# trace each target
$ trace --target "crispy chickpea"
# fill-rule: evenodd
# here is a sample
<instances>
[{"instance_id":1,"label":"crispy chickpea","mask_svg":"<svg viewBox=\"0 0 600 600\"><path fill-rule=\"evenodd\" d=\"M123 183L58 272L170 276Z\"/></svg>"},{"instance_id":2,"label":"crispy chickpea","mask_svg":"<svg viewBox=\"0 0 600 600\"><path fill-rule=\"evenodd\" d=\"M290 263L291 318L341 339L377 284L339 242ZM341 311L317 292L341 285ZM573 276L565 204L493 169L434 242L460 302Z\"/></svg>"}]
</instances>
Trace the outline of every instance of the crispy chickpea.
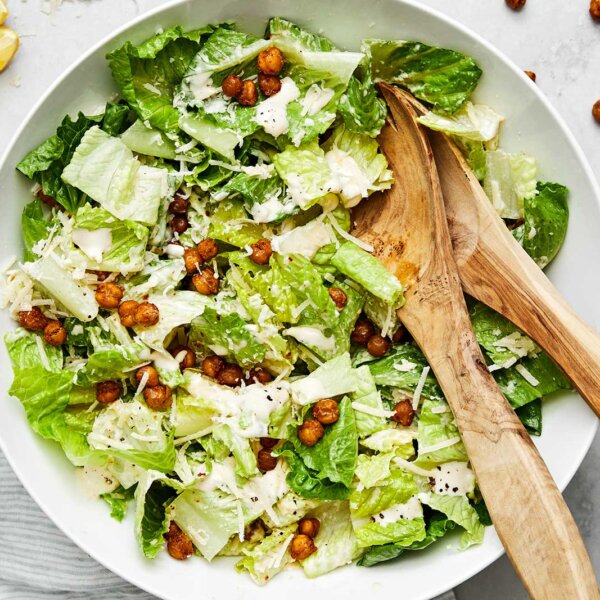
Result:
<instances>
[{"instance_id":1,"label":"crispy chickpea","mask_svg":"<svg viewBox=\"0 0 600 600\"><path fill-rule=\"evenodd\" d=\"M192 284L196 290L198 292L204 295L213 295L217 293L219 286L219 280L215 275L214 270L210 267L206 267L199 273L197 273L192 276Z\"/></svg>"},{"instance_id":2,"label":"crispy chickpea","mask_svg":"<svg viewBox=\"0 0 600 600\"><path fill-rule=\"evenodd\" d=\"M226 385L230 387L236 387L240 385L243 379L243 372L241 368L236 365L226 364L220 371L217 376L217 382L222 385Z\"/></svg>"},{"instance_id":3,"label":"crispy chickpea","mask_svg":"<svg viewBox=\"0 0 600 600\"><path fill-rule=\"evenodd\" d=\"M592 114L596 122L600 124L600 100L597 100L593 106L592 110Z\"/></svg>"},{"instance_id":4,"label":"crispy chickpea","mask_svg":"<svg viewBox=\"0 0 600 600\"><path fill-rule=\"evenodd\" d=\"M117 285L114 283L101 283L96 289L95 296L96 300L100 307L107 309L114 309L118 307L124 295L124 291L122 287Z\"/></svg>"},{"instance_id":5,"label":"crispy chickpea","mask_svg":"<svg viewBox=\"0 0 600 600\"><path fill-rule=\"evenodd\" d=\"M259 450L257 457L257 463L259 468L263 471L270 471L276 468L277 464L277 457L273 456L270 450L262 448L264 449Z\"/></svg>"},{"instance_id":6,"label":"crispy chickpea","mask_svg":"<svg viewBox=\"0 0 600 600\"><path fill-rule=\"evenodd\" d=\"M254 106L258 99L258 94L256 86L254 81L248 80L244 80L242 86L242 90L237 99L240 104L244 106Z\"/></svg>"},{"instance_id":7,"label":"crispy chickpea","mask_svg":"<svg viewBox=\"0 0 600 600\"><path fill-rule=\"evenodd\" d=\"M160 316L159 309L155 304L148 302L141 302L135 310L134 317L136 324L143 326L152 326L158 323Z\"/></svg>"},{"instance_id":8,"label":"crispy chickpea","mask_svg":"<svg viewBox=\"0 0 600 600\"><path fill-rule=\"evenodd\" d=\"M261 437L259 441L262 447L269 450L275 447L279 440L272 438L265 437Z\"/></svg>"},{"instance_id":9,"label":"crispy chickpea","mask_svg":"<svg viewBox=\"0 0 600 600\"><path fill-rule=\"evenodd\" d=\"M174 214L184 215L188 212L190 204L189 200L185 199L180 194L176 194L173 200L169 206L169 213Z\"/></svg>"},{"instance_id":10,"label":"crispy chickpea","mask_svg":"<svg viewBox=\"0 0 600 600\"><path fill-rule=\"evenodd\" d=\"M380 335L374 335L367 341L367 349L370 354L375 357L380 357L385 355L388 351L391 345L390 341Z\"/></svg>"},{"instance_id":11,"label":"crispy chickpea","mask_svg":"<svg viewBox=\"0 0 600 600\"><path fill-rule=\"evenodd\" d=\"M273 252L272 251L271 242L268 240L263 238L251 245L252 253L250 256L250 258L255 264L264 265L268 264L270 258Z\"/></svg>"},{"instance_id":12,"label":"crispy chickpea","mask_svg":"<svg viewBox=\"0 0 600 600\"><path fill-rule=\"evenodd\" d=\"M399 402L395 405L394 410L394 414L391 418L391 420L400 424L407 427L411 425L414 417L414 410L412 404L410 400L406 399Z\"/></svg>"},{"instance_id":13,"label":"crispy chickpea","mask_svg":"<svg viewBox=\"0 0 600 600\"><path fill-rule=\"evenodd\" d=\"M122 386L119 382L110 380L108 381L101 382L96 385L96 398L99 403L105 404L109 404L118 400L122 393Z\"/></svg>"},{"instance_id":14,"label":"crispy chickpea","mask_svg":"<svg viewBox=\"0 0 600 600\"><path fill-rule=\"evenodd\" d=\"M241 78L238 75L230 74L223 80L222 85L223 94L229 97L237 98L241 94L243 85Z\"/></svg>"},{"instance_id":15,"label":"crispy chickpea","mask_svg":"<svg viewBox=\"0 0 600 600\"><path fill-rule=\"evenodd\" d=\"M403 326L399 326L397 330L395 332L392 337L392 342L395 343L399 343L404 340L405 334L405 330Z\"/></svg>"},{"instance_id":16,"label":"crispy chickpea","mask_svg":"<svg viewBox=\"0 0 600 600\"><path fill-rule=\"evenodd\" d=\"M312 539L307 535L299 533L293 536L290 546L290 553L293 559L298 560L303 560L315 552L317 549Z\"/></svg>"},{"instance_id":17,"label":"crispy chickpea","mask_svg":"<svg viewBox=\"0 0 600 600\"><path fill-rule=\"evenodd\" d=\"M182 234L187 230L189 226L189 221L185 215L177 215L170 221L171 228L175 233Z\"/></svg>"},{"instance_id":18,"label":"crispy chickpea","mask_svg":"<svg viewBox=\"0 0 600 600\"><path fill-rule=\"evenodd\" d=\"M48 323L48 319L38 307L34 307L29 311L20 311L18 314L18 321L20 326L31 331L43 331Z\"/></svg>"},{"instance_id":19,"label":"crispy chickpea","mask_svg":"<svg viewBox=\"0 0 600 600\"><path fill-rule=\"evenodd\" d=\"M146 373L147 375L146 387L153 387L159 385L159 376L156 368L150 365L146 365L138 369L135 374L135 379L138 385L139 385L143 378Z\"/></svg>"},{"instance_id":20,"label":"crispy chickpea","mask_svg":"<svg viewBox=\"0 0 600 600\"><path fill-rule=\"evenodd\" d=\"M136 323L135 316L135 312L140 304L134 300L128 300L121 303L118 308L118 312L120 319L122 325L126 327L133 327Z\"/></svg>"},{"instance_id":21,"label":"crispy chickpea","mask_svg":"<svg viewBox=\"0 0 600 600\"><path fill-rule=\"evenodd\" d=\"M203 260L207 261L211 260L216 257L219 252L219 248L215 240L208 238L206 238L199 243L197 248L200 255Z\"/></svg>"},{"instance_id":22,"label":"crispy chickpea","mask_svg":"<svg viewBox=\"0 0 600 600\"><path fill-rule=\"evenodd\" d=\"M525 6L527 0L505 0L507 5L512 9L515 10L519 10Z\"/></svg>"},{"instance_id":23,"label":"crispy chickpea","mask_svg":"<svg viewBox=\"0 0 600 600\"><path fill-rule=\"evenodd\" d=\"M282 71L285 61L282 51L275 47L271 47L259 53L257 63L258 69L262 74L269 75L277 75Z\"/></svg>"},{"instance_id":24,"label":"crispy chickpea","mask_svg":"<svg viewBox=\"0 0 600 600\"><path fill-rule=\"evenodd\" d=\"M217 378L221 370L224 368L225 364L224 360L220 357L216 355L212 355L204 358L201 365L202 371L206 376L213 378Z\"/></svg>"},{"instance_id":25,"label":"crispy chickpea","mask_svg":"<svg viewBox=\"0 0 600 600\"><path fill-rule=\"evenodd\" d=\"M323 425L328 425L337 422L339 418L339 410L337 401L330 399L323 399L316 403L313 408L313 417Z\"/></svg>"},{"instance_id":26,"label":"crispy chickpea","mask_svg":"<svg viewBox=\"0 0 600 600\"><path fill-rule=\"evenodd\" d=\"M245 527L244 532L244 540L250 542L258 542L264 538L266 534L264 524L261 519L257 519L250 523Z\"/></svg>"},{"instance_id":27,"label":"crispy chickpea","mask_svg":"<svg viewBox=\"0 0 600 600\"><path fill-rule=\"evenodd\" d=\"M365 318L359 318L356 322L353 331L351 335L351 340L354 344L362 346L366 346L369 340L375 333L375 329L373 325L370 321Z\"/></svg>"},{"instance_id":28,"label":"crispy chickpea","mask_svg":"<svg viewBox=\"0 0 600 600\"><path fill-rule=\"evenodd\" d=\"M591 0L590 3L590 9L589 7L590 16L595 20L600 21L600 0Z\"/></svg>"},{"instance_id":29,"label":"crispy chickpea","mask_svg":"<svg viewBox=\"0 0 600 600\"><path fill-rule=\"evenodd\" d=\"M271 75L266 75L261 73L258 77L258 84L261 91L265 96L270 97L278 93L281 89L282 85L281 80L277 76Z\"/></svg>"},{"instance_id":30,"label":"crispy chickpea","mask_svg":"<svg viewBox=\"0 0 600 600\"><path fill-rule=\"evenodd\" d=\"M180 369L183 370L187 369L194 368L196 364L196 357L194 352L189 346L180 345L171 350L172 356L177 359L180 365Z\"/></svg>"},{"instance_id":31,"label":"crispy chickpea","mask_svg":"<svg viewBox=\"0 0 600 600\"><path fill-rule=\"evenodd\" d=\"M329 296L336 306L338 310L342 310L346 305L348 299L346 293L341 289L336 287L332 287L328 289Z\"/></svg>"},{"instance_id":32,"label":"crispy chickpea","mask_svg":"<svg viewBox=\"0 0 600 600\"><path fill-rule=\"evenodd\" d=\"M110 274L109 272L101 271L91 271L92 273L96 275L97 281L102 282L106 280L109 276Z\"/></svg>"},{"instance_id":33,"label":"crispy chickpea","mask_svg":"<svg viewBox=\"0 0 600 600\"><path fill-rule=\"evenodd\" d=\"M536 82L537 77L535 72L528 70L524 70L525 74L534 82Z\"/></svg>"},{"instance_id":34,"label":"crispy chickpea","mask_svg":"<svg viewBox=\"0 0 600 600\"><path fill-rule=\"evenodd\" d=\"M255 367L250 371L246 380L246 384L252 384L257 383L264 384L269 383L273 379L270 373L261 367Z\"/></svg>"},{"instance_id":35,"label":"crispy chickpea","mask_svg":"<svg viewBox=\"0 0 600 600\"><path fill-rule=\"evenodd\" d=\"M143 393L145 401L148 407L157 411L164 411L171 407L172 403L172 394L170 388L163 384L159 384L152 387L145 387Z\"/></svg>"},{"instance_id":36,"label":"crispy chickpea","mask_svg":"<svg viewBox=\"0 0 600 600\"><path fill-rule=\"evenodd\" d=\"M300 520L298 524L298 533L305 535L313 539L318 535L320 528L320 522L318 519L305 517Z\"/></svg>"},{"instance_id":37,"label":"crispy chickpea","mask_svg":"<svg viewBox=\"0 0 600 600\"><path fill-rule=\"evenodd\" d=\"M306 419L298 429L298 437L303 444L310 447L315 446L324 434L324 429L320 422L315 419Z\"/></svg>"},{"instance_id":38,"label":"crispy chickpea","mask_svg":"<svg viewBox=\"0 0 600 600\"><path fill-rule=\"evenodd\" d=\"M65 343L67 338L67 334L66 330L61 323L57 320L50 320L44 329L43 336L44 334L44 339L49 345L57 347Z\"/></svg>"},{"instance_id":39,"label":"crispy chickpea","mask_svg":"<svg viewBox=\"0 0 600 600\"><path fill-rule=\"evenodd\" d=\"M169 531L164 536L167 543L167 550L170 556L178 560L184 560L190 557L194 552L193 544L190 537L186 533L182 531L176 523L172 521L169 526Z\"/></svg>"},{"instance_id":40,"label":"crispy chickpea","mask_svg":"<svg viewBox=\"0 0 600 600\"><path fill-rule=\"evenodd\" d=\"M52 197L44 193L42 188L40 188L37 193L37 196L40 200L42 202L51 208L58 207L59 203Z\"/></svg>"},{"instance_id":41,"label":"crispy chickpea","mask_svg":"<svg viewBox=\"0 0 600 600\"><path fill-rule=\"evenodd\" d=\"M203 261L198 250L195 248L186 248L184 251L184 261L186 272L189 274L193 274L199 271L200 266L203 264Z\"/></svg>"}]
</instances>

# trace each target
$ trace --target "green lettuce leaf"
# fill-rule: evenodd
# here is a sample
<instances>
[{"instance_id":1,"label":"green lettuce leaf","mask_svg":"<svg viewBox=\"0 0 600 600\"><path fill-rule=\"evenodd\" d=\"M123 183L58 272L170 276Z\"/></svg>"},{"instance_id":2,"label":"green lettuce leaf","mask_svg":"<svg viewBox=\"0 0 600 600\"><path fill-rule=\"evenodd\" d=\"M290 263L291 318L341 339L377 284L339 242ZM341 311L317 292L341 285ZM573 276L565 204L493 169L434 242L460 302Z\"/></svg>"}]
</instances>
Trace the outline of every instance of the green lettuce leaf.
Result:
<instances>
[{"instance_id":1,"label":"green lettuce leaf","mask_svg":"<svg viewBox=\"0 0 600 600\"><path fill-rule=\"evenodd\" d=\"M248 215L241 200L237 198L226 198L218 204L210 216L210 225L208 234L210 238L241 248L254 243L263 237L264 226L254 223L249 222Z\"/></svg>"},{"instance_id":2,"label":"green lettuce leaf","mask_svg":"<svg viewBox=\"0 0 600 600\"><path fill-rule=\"evenodd\" d=\"M567 200L569 189L557 183L539 183L537 189L537 195L526 196L524 203L524 225L523 246L526 251L536 262L540 268L546 267L555 257L563 244L566 234L569 216L569 210Z\"/></svg>"},{"instance_id":3,"label":"green lettuce leaf","mask_svg":"<svg viewBox=\"0 0 600 600\"><path fill-rule=\"evenodd\" d=\"M425 522L423 518L416 518L414 519L400 519L394 522L385 524L375 523L369 523L355 530L355 534L361 547L368 547L388 544L393 543L398 546L402 546L409 547L416 542L420 542L424 540L426 536Z\"/></svg>"},{"instance_id":4,"label":"green lettuce leaf","mask_svg":"<svg viewBox=\"0 0 600 600\"><path fill-rule=\"evenodd\" d=\"M236 474L241 477L248 478L258 473L256 457L250 445L250 440L235 434L229 425L221 425L214 430L213 437L216 442L220 443L232 453L236 462Z\"/></svg>"},{"instance_id":5,"label":"green lettuce leaf","mask_svg":"<svg viewBox=\"0 0 600 600\"><path fill-rule=\"evenodd\" d=\"M135 491L135 485L125 489L121 484L115 491L99 495L108 505L111 511L109 516L120 522L125 518L130 502L133 500Z\"/></svg>"},{"instance_id":6,"label":"green lettuce leaf","mask_svg":"<svg viewBox=\"0 0 600 600\"><path fill-rule=\"evenodd\" d=\"M315 52L330 52L338 50L334 44L326 37L309 32L301 28L297 25L289 21L279 17L274 17L269 20L267 31L268 37L285 53L292 55L296 52L302 52L306 51Z\"/></svg>"},{"instance_id":7,"label":"green lettuce leaf","mask_svg":"<svg viewBox=\"0 0 600 600\"><path fill-rule=\"evenodd\" d=\"M542 404L541 399L536 399L529 403L516 409L515 412L530 434L531 435L539 436L542 432Z\"/></svg>"},{"instance_id":8,"label":"green lettuce leaf","mask_svg":"<svg viewBox=\"0 0 600 600\"><path fill-rule=\"evenodd\" d=\"M35 245L40 241L47 238L51 225L50 221L45 215L42 208L42 202L38 199L36 199L26 205L23 210L21 221L21 228L24 248L23 257L25 262L34 261L39 257L32 250Z\"/></svg>"},{"instance_id":9,"label":"green lettuce leaf","mask_svg":"<svg viewBox=\"0 0 600 600\"><path fill-rule=\"evenodd\" d=\"M469 98L478 84L482 71L473 59L458 52L443 48L429 46L420 42L403 41L364 40L365 50L370 55L374 80L398 84L410 90L416 97L433 105L436 110L453 113L459 109Z\"/></svg>"},{"instance_id":10,"label":"green lettuce leaf","mask_svg":"<svg viewBox=\"0 0 600 600\"><path fill-rule=\"evenodd\" d=\"M356 389L351 395L352 401L376 410L383 411L383 404L370 370L368 366L364 365L356 369L356 372L358 385ZM359 438L364 438L377 432L387 427L387 420L383 417L375 416L356 410L356 421L357 431Z\"/></svg>"}]
</instances>

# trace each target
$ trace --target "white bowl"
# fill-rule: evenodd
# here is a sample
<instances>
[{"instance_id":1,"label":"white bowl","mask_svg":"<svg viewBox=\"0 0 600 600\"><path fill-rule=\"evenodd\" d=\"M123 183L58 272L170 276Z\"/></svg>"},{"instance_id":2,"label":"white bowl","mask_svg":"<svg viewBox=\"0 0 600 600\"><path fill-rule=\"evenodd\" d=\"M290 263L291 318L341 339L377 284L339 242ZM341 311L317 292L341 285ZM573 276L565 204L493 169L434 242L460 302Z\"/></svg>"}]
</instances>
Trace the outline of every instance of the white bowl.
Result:
<instances>
[{"instance_id":1,"label":"white bowl","mask_svg":"<svg viewBox=\"0 0 600 600\"><path fill-rule=\"evenodd\" d=\"M456 49L475 57L485 72L477 93L477 101L488 103L507 117L502 139L504 149L528 151L540 161L540 179L558 181L571 187L571 218L566 244L549 271L551 279L572 304L596 329L600 324L600 278L590 276L590 266L600 264L600 240L596 234L600 220L599 191L582 152L556 112L517 67L478 36L440 14L409 0L301 0L219 0L179 0L141 17L86 53L42 98L21 127L0 164L0 185L4 206L0 229L0 256L4 259L21 253L20 218L22 206L30 200L30 183L15 171L17 161L53 132L65 113L94 112L115 91L104 55L125 41L141 42L158 28L180 24L189 29L210 22L234 19L243 27L261 35L268 16L280 15L327 35L344 48L357 50L362 38L414 39ZM162 598L172 600L260 597L264 600L312 598L345 599L364 594L373 599L419 600L436 596L475 574L501 555L502 547L490 528L483 545L460 553L441 543L428 550L411 554L399 561L372 568L347 567L315 580L306 580L299 569L291 569L277 576L267 587L259 591L247 576L234 573L231 559L216 560L211 566L198 558L178 563L164 553L154 561L143 559L134 542L131 519L122 525L111 519L103 502L85 498L78 488L73 468L54 444L41 440L30 430L19 402L7 396L12 372L3 346L0 352L2 411L0 422L0 446L27 490L51 519L85 551L120 576ZM536 442L559 486L564 489L583 459L597 429L597 419L578 396L569 392L547 401L544 408L544 433ZM2 333L15 327L6 314L0 314L0 329Z\"/></svg>"}]
</instances>

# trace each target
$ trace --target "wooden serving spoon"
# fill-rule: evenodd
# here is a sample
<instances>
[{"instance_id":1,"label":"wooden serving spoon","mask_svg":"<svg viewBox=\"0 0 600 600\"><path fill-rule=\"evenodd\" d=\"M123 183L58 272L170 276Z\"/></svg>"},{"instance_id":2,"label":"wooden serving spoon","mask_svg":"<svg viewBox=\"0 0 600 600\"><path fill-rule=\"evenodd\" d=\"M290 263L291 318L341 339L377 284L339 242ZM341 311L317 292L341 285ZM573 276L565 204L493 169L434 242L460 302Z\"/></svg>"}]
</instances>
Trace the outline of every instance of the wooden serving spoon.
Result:
<instances>
[{"instance_id":1,"label":"wooden serving spoon","mask_svg":"<svg viewBox=\"0 0 600 600\"><path fill-rule=\"evenodd\" d=\"M452 409L482 493L504 547L524 585L534 599L599 600L600 595L592 567L576 525L548 470L526 431L500 391L488 370L471 326L452 250L439 180L426 134L416 120L416 113L391 86L381 86L391 113L380 137L381 146L395 175L396 182L392 189L375 196L355 208L353 234L374 247L376 256L407 286L405 305L398 311L398 315L426 356Z\"/></svg>"},{"instance_id":2,"label":"wooden serving spoon","mask_svg":"<svg viewBox=\"0 0 600 600\"><path fill-rule=\"evenodd\" d=\"M500 313L529 335L553 360L563 371L596 415L600 417L600 336L575 313L541 270L510 233L496 212L480 184L457 147L444 133L428 131L440 180L455 258L464 291ZM425 114L428 110L408 93L398 90L399 94L414 107L419 115Z\"/></svg>"}]
</instances>

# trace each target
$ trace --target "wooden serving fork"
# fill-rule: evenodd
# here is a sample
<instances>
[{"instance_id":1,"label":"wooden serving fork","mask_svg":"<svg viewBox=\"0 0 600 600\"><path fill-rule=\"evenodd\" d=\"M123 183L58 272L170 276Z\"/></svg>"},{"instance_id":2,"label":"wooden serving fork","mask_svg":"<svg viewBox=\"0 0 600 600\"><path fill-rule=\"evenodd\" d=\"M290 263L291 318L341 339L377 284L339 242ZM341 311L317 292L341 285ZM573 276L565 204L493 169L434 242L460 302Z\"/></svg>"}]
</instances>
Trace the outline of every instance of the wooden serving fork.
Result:
<instances>
[{"instance_id":1,"label":"wooden serving fork","mask_svg":"<svg viewBox=\"0 0 600 600\"><path fill-rule=\"evenodd\" d=\"M375 254L407 287L405 304L397 314L426 356L451 407L492 519L509 557L530 595L535 599L600 599L600 594L589 558L575 523L545 464L520 421L505 399L488 370L471 326L451 245L440 184L427 136L416 120L418 116L395 87L381 86L391 114L380 136L381 146L395 175L396 183L391 189L360 204L353 212L354 235L375 247Z\"/></svg>"},{"instance_id":2,"label":"wooden serving fork","mask_svg":"<svg viewBox=\"0 0 600 600\"><path fill-rule=\"evenodd\" d=\"M457 147L448 136L440 132L428 131L442 190L455 259L464 291L500 313L530 336L553 360L563 371L596 415L600 417L600 336L576 314L537 265L514 238L496 212L480 184ZM408 93L398 89L398 94L422 116L428 110Z\"/></svg>"}]
</instances>

